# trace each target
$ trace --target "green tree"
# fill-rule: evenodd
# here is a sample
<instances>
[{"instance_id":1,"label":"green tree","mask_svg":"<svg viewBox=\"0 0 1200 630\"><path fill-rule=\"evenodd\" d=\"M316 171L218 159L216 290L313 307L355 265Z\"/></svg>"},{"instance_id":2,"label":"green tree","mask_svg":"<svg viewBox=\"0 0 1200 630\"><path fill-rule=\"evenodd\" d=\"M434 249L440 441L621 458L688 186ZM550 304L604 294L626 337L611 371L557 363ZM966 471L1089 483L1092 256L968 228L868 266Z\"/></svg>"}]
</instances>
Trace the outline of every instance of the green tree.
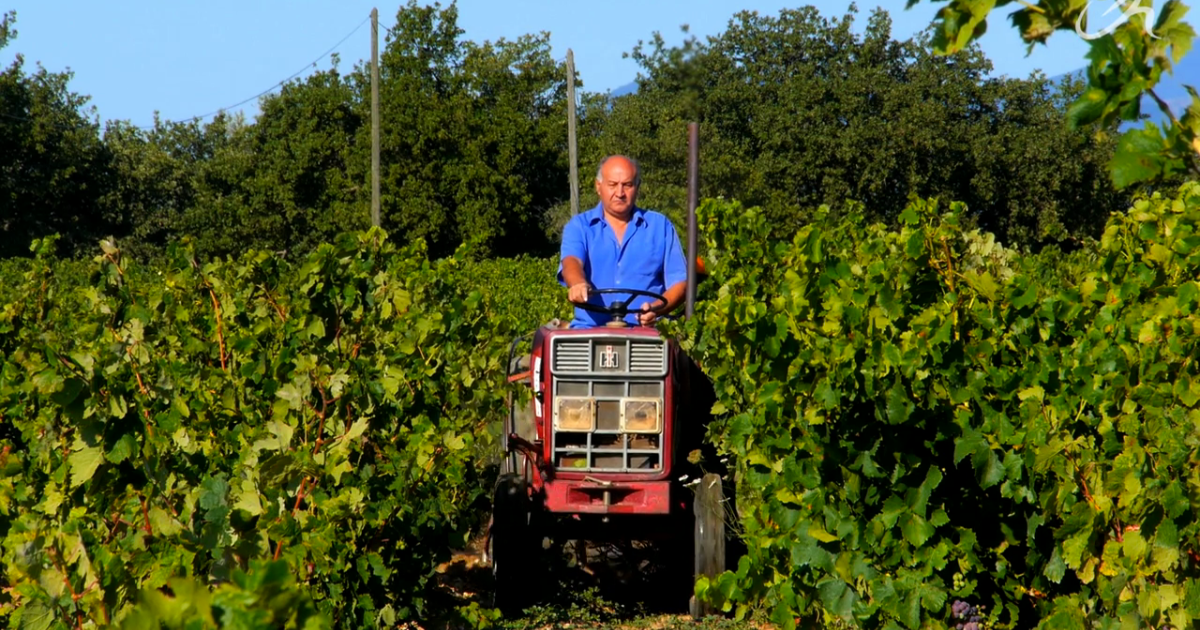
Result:
<instances>
[{"instance_id":1,"label":"green tree","mask_svg":"<svg viewBox=\"0 0 1200 630\"><path fill-rule=\"evenodd\" d=\"M403 240L424 238L436 256L447 255L463 242L474 241L483 255L543 254L548 247L541 225L547 210L567 196L564 68L551 57L547 34L482 44L462 40L455 7L419 7L412 1L399 11L381 59L382 145L382 224ZM172 238L193 235L197 252L204 257L235 254L249 247L301 254L345 231L368 228L370 213L370 68L361 64L345 75L338 71L335 67L286 84L279 93L262 99L258 118L250 124L220 116L207 125L162 123L145 132L122 124L112 124L108 135L118 175L107 203L121 224L129 252L136 255L161 253Z\"/></svg>"},{"instance_id":2,"label":"green tree","mask_svg":"<svg viewBox=\"0 0 1200 630\"><path fill-rule=\"evenodd\" d=\"M10 39L15 37L17 33L12 26L15 22L15 12L9 11L3 14L0 18L0 50L5 47Z\"/></svg>"},{"instance_id":3,"label":"green tree","mask_svg":"<svg viewBox=\"0 0 1200 630\"><path fill-rule=\"evenodd\" d=\"M351 180L347 164L361 120L355 110L351 88L345 77L332 68L286 84L279 93L263 98L258 118L253 124L223 114L204 124L196 122L158 122L147 131L122 123L111 123L105 138L113 154L116 177L109 203L115 216L119 216L129 251L135 255L161 256L171 241L185 235L193 237L198 253L204 257L236 255L249 247L297 253L310 251L320 243L331 241L340 233L369 227L367 182Z\"/></svg>"},{"instance_id":4,"label":"green tree","mask_svg":"<svg viewBox=\"0 0 1200 630\"><path fill-rule=\"evenodd\" d=\"M479 44L461 39L455 4L420 7L413 1L400 9L380 59L382 223L396 238L426 238L435 254L446 254L461 242L478 241L483 251L506 256L544 248L540 223L547 209L568 196L567 183L564 68L551 57L548 33ZM370 104L369 67L359 66L354 82L359 88L358 104L365 115ZM369 174L369 125L359 129L356 171Z\"/></svg>"},{"instance_id":5,"label":"green tree","mask_svg":"<svg viewBox=\"0 0 1200 630\"><path fill-rule=\"evenodd\" d=\"M355 111L350 85L335 67L285 85L280 93L263 98L257 120L252 124L225 126L209 131L218 141L196 174L198 195L194 206L181 217L178 230L196 236L198 251L205 255L229 255L251 247L302 253L331 240L341 232L369 227L369 180L354 179L347 163L355 148L356 132L363 123Z\"/></svg>"},{"instance_id":6,"label":"green tree","mask_svg":"<svg viewBox=\"0 0 1200 630\"><path fill-rule=\"evenodd\" d=\"M171 240L178 238L189 220L194 223L199 219L187 219L189 213L195 213L203 200L213 197L202 174L211 167L216 156L227 154L232 122L223 114L205 125L197 121L173 122L157 120L151 129L142 129L123 121L109 121L103 138L112 159L112 180L105 202L108 214L113 219L115 232L122 236L128 253L138 258L161 257Z\"/></svg>"},{"instance_id":7,"label":"green tree","mask_svg":"<svg viewBox=\"0 0 1200 630\"><path fill-rule=\"evenodd\" d=\"M286 242L288 247L310 250L322 242L332 242L339 233L370 228L369 200L370 180L352 171L350 162L355 152L369 152L369 145L359 146L360 132L370 122L355 105L352 81L337 71L336 67L310 76L304 83L286 87L280 96L266 100L253 130L251 151L257 157L251 211L260 213L260 221L269 225L268 233L291 233Z\"/></svg>"},{"instance_id":8,"label":"green tree","mask_svg":"<svg viewBox=\"0 0 1200 630\"><path fill-rule=\"evenodd\" d=\"M107 153L99 137L99 124L82 113L89 99L69 90L70 73L52 73L41 67L32 73L27 73L23 56L18 55L12 64L0 72L0 257L28 255L32 239L54 233L62 234L61 246L67 254L90 246L109 229L99 203L107 178ZM11 42L15 35L15 12L4 14L0 35L0 48Z\"/></svg>"},{"instance_id":9,"label":"green tree","mask_svg":"<svg viewBox=\"0 0 1200 630\"><path fill-rule=\"evenodd\" d=\"M1056 86L1040 75L1024 80L987 78L992 65L976 47L945 57L932 54L916 41L894 41L887 12L874 11L861 35L854 32L854 8L839 19L823 19L813 7L766 16L751 12L738 13L724 32L703 42L693 37L680 46L668 47L659 35L632 51L642 68L638 93L613 99L610 112L596 111L604 130L591 159L610 152L629 152L645 167L644 203L680 217L686 198L686 122L701 122L702 195L735 199L763 207L780 234L790 234L822 202L840 207L848 199L864 203L868 220L893 220L912 194L966 201L974 220L1010 244L1031 246L1097 231L1107 213L1124 202L1101 175L1114 143L1083 130L1062 130L1064 100L1078 85Z\"/></svg>"},{"instance_id":10,"label":"green tree","mask_svg":"<svg viewBox=\"0 0 1200 630\"><path fill-rule=\"evenodd\" d=\"M581 160L578 166L578 180L581 212L600 202L594 191L594 181L599 159L607 155L606 150L610 150L614 153L628 153L628 149L613 149L605 145L605 136L613 104L613 98L606 93L586 91L585 74L577 69L576 75L577 109L577 132L578 154ZM557 246L560 242L563 229L571 217L571 207L568 193L542 215L542 227L549 242ZM639 193L639 205L646 199L644 192ZM569 180L568 171L556 176ZM679 211L674 218L683 219L683 212Z\"/></svg>"}]
</instances>

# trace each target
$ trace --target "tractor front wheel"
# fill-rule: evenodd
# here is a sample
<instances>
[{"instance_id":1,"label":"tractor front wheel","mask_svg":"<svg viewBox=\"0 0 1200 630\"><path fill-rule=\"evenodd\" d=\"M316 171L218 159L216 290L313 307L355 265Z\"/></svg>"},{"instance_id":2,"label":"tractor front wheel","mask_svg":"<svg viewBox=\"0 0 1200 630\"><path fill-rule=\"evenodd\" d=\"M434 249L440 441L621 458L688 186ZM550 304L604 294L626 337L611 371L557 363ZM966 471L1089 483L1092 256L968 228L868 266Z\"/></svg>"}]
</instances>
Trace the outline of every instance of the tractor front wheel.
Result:
<instances>
[{"instance_id":1,"label":"tractor front wheel","mask_svg":"<svg viewBox=\"0 0 1200 630\"><path fill-rule=\"evenodd\" d=\"M518 615L527 607L537 589L532 578L537 575L538 553L540 548L531 523L531 503L528 493L528 487L524 479L513 473L504 473L498 480L493 498L493 511L488 543L494 582L493 605L507 617Z\"/></svg>"}]
</instances>

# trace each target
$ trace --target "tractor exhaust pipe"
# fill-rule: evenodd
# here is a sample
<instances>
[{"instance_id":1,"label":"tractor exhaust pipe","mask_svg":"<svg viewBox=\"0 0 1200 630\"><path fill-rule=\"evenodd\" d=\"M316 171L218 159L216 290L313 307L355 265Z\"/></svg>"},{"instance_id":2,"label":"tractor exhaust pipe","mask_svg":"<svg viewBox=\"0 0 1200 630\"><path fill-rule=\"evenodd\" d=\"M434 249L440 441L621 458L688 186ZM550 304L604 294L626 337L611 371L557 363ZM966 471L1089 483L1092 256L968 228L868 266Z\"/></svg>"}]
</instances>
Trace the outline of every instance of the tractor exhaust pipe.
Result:
<instances>
[{"instance_id":1,"label":"tractor exhaust pipe","mask_svg":"<svg viewBox=\"0 0 1200 630\"><path fill-rule=\"evenodd\" d=\"M693 122L688 124L688 140L689 144L688 163L688 208L687 241L687 281L685 299L685 317L690 319L694 313L696 292L698 245L696 211L699 200L699 142L698 123Z\"/></svg>"}]
</instances>

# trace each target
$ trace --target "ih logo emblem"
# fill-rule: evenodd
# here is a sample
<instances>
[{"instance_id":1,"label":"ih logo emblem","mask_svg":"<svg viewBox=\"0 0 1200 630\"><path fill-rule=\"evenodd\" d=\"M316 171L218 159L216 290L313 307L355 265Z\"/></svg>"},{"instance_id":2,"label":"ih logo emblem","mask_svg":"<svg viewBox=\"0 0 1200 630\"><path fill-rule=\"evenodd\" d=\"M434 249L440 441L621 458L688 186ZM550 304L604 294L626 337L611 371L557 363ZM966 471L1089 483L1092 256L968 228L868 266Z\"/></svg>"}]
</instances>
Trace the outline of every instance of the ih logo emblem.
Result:
<instances>
[{"instance_id":1,"label":"ih logo emblem","mask_svg":"<svg viewBox=\"0 0 1200 630\"><path fill-rule=\"evenodd\" d=\"M603 369L617 369L619 366L619 358L617 353L611 345L607 345L600 356L600 367Z\"/></svg>"}]
</instances>

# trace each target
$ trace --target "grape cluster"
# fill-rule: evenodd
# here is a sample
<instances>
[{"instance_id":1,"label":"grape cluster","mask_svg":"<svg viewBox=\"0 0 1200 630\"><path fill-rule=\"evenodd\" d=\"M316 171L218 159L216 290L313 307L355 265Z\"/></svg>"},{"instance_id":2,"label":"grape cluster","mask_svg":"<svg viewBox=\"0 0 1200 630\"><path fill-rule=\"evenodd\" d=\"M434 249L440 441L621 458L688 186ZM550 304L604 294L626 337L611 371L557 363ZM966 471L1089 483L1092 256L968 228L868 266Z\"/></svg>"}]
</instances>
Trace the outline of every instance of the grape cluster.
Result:
<instances>
[{"instance_id":1,"label":"grape cluster","mask_svg":"<svg viewBox=\"0 0 1200 630\"><path fill-rule=\"evenodd\" d=\"M952 619L956 622L954 626L955 630L982 630L983 626L983 621L978 607L961 600L955 600L952 605Z\"/></svg>"}]
</instances>

